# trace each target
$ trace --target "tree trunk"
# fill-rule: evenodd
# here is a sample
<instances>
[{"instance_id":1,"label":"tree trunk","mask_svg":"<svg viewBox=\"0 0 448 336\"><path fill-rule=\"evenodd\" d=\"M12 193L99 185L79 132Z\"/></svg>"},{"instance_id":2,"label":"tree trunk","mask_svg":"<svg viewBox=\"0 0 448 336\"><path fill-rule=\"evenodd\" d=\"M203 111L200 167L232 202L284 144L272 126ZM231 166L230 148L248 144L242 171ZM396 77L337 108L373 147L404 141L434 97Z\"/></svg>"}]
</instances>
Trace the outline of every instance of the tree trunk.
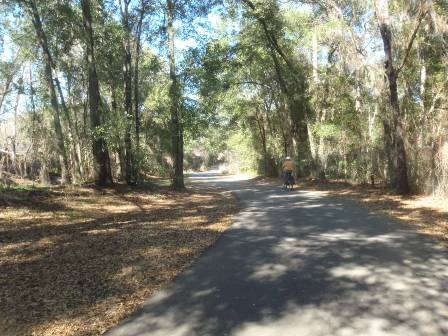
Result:
<instances>
[{"instance_id":1,"label":"tree trunk","mask_svg":"<svg viewBox=\"0 0 448 336\"><path fill-rule=\"evenodd\" d=\"M256 107L256 116L255 116L260 135L261 141L262 141L263 161L263 172L264 176L268 176L268 161L267 142L266 131L264 119L260 112L258 107Z\"/></svg>"},{"instance_id":2,"label":"tree trunk","mask_svg":"<svg viewBox=\"0 0 448 336\"><path fill-rule=\"evenodd\" d=\"M126 167L126 161L125 148L120 136L119 132L115 133L115 137L116 136L114 140L118 145L116 153L118 157L119 169L119 173L117 170L117 175L121 180L125 179ZM110 87L111 97L112 117L118 119L120 118L118 109L116 88L112 80Z\"/></svg>"},{"instance_id":3,"label":"tree trunk","mask_svg":"<svg viewBox=\"0 0 448 336\"><path fill-rule=\"evenodd\" d=\"M30 12L30 13L39 43L44 53L45 65L45 75L50 93L50 99L53 112L53 120L57 141L57 145L59 152L59 158L62 174L61 183L70 183L71 181L70 172L64 140L60 117L60 113L53 77L53 61L48 44L46 35L43 29L40 16L36 6L33 0L25 0L24 2Z\"/></svg>"},{"instance_id":4,"label":"tree trunk","mask_svg":"<svg viewBox=\"0 0 448 336\"><path fill-rule=\"evenodd\" d=\"M286 133L282 128L281 133L282 137L283 153L284 157L288 156L288 138Z\"/></svg>"},{"instance_id":5,"label":"tree trunk","mask_svg":"<svg viewBox=\"0 0 448 336\"><path fill-rule=\"evenodd\" d=\"M51 182L49 174L48 163L46 158L45 157L42 161L42 164L40 168L39 176L39 180L41 184L45 185L49 185Z\"/></svg>"},{"instance_id":6,"label":"tree trunk","mask_svg":"<svg viewBox=\"0 0 448 336\"><path fill-rule=\"evenodd\" d=\"M123 42L124 50L123 68L124 84L124 107L126 119L125 134L125 167L126 165L125 178L127 184L131 185L135 183L133 164L132 132L131 132L133 121L132 98L132 62L131 39L131 29L129 19L129 6L130 0L124 0L124 6L122 6L120 0L120 6L122 18L122 23L125 34Z\"/></svg>"},{"instance_id":7,"label":"tree trunk","mask_svg":"<svg viewBox=\"0 0 448 336\"><path fill-rule=\"evenodd\" d=\"M0 96L0 112L3 105L4 100L8 93L13 80L14 74L14 73L12 70L11 73L6 76L4 87Z\"/></svg>"},{"instance_id":8,"label":"tree trunk","mask_svg":"<svg viewBox=\"0 0 448 336\"><path fill-rule=\"evenodd\" d=\"M383 42L385 57L385 71L388 79L390 95L390 103L392 110L392 128L394 143L393 153L394 161L394 171L395 169L393 184L396 190L400 194L406 194L410 191L408 179L407 166L407 159L404 141L404 132L403 119L399 104L397 85L398 72L396 70L393 63L392 46L392 34L390 29L388 11L388 2L386 0L383 4L380 22L380 31Z\"/></svg>"},{"instance_id":9,"label":"tree trunk","mask_svg":"<svg viewBox=\"0 0 448 336\"><path fill-rule=\"evenodd\" d=\"M135 58L134 77L134 103L135 125L135 139L136 143L135 148L137 154L139 153L140 147L140 130L141 126L140 115L140 103L139 80L139 64L141 49L141 37L143 22L144 17L145 13L144 3L142 1L140 12L139 20L137 25L136 42Z\"/></svg>"},{"instance_id":10,"label":"tree trunk","mask_svg":"<svg viewBox=\"0 0 448 336\"><path fill-rule=\"evenodd\" d=\"M36 158L38 152L40 148L39 143L38 137L39 137L37 128L38 118L35 101L34 94L35 96L35 90L33 84L32 67L30 64L29 71L29 87L31 107L32 116L31 123L31 139L33 158ZM30 175L34 180L35 174L35 165L33 160L30 169Z\"/></svg>"},{"instance_id":11,"label":"tree trunk","mask_svg":"<svg viewBox=\"0 0 448 336\"><path fill-rule=\"evenodd\" d=\"M73 124L69 111L67 107L60 83L59 79L56 76L54 79L59 95L61 103L64 118L66 122L69 139L69 143L71 144L72 151L73 165L72 170L73 170L71 174L75 183L80 179L82 175L81 168L81 161L82 159L80 155L80 151L78 151L79 143L79 135L75 138L73 133L77 133L77 128Z\"/></svg>"},{"instance_id":12,"label":"tree trunk","mask_svg":"<svg viewBox=\"0 0 448 336\"><path fill-rule=\"evenodd\" d=\"M316 29L313 30L312 39L312 56L313 76L313 81L316 86L319 81L318 70L318 43Z\"/></svg>"},{"instance_id":13,"label":"tree trunk","mask_svg":"<svg viewBox=\"0 0 448 336\"><path fill-rule=\"evenodd\" d=\"M171 0L167 0L167 23L168 37L169 57L170 87L169 92L171 103L170 109L171 113L171 125L172 147L172 153L174 164L174 174L172 183L172 187L176 190L180 190L185 189L183 171L183 131L181 110L180 101L180 92L176 72L175 58L174 41L174 29L173 25L174 21L174 2Z\"/></svg>"},{"instance_id":14,"label":"tree trunk","mask_svg":"<svg viewBox=\"0 0 448 336\"><path fill-rule=\"evenodd\" d=\"M17 149L17 118L19 105L21 96L24 92L23 83L23 75L22 73L22 77L19 78L18 90L17 91L16 102L14 110L13 127L13 132L11 142L12 140L12 167L15 174L18 174Z\"/></svg>"},{"instance_id":15,"label":"tree trunk","mask_svg":"<svg viewBox=\"0 0 448 336\"><path fill-rule=\"evenodd\" d=\"M89 102L91 126L93 135L92 146L93 155L95 159L94 167L95 179L96 184L104 186L113 183L112 178L109 155L106 142L102 135L103 134L97 134L102 125L101 114L101 109L99 108L100 98L99 84L96 69L94 53L94 41L92 23L91 9L90 0L81 0L82 11L83 15L83 22L86 35L86 43L88 66L88 82Z\"/></svg>"}]
</instances>

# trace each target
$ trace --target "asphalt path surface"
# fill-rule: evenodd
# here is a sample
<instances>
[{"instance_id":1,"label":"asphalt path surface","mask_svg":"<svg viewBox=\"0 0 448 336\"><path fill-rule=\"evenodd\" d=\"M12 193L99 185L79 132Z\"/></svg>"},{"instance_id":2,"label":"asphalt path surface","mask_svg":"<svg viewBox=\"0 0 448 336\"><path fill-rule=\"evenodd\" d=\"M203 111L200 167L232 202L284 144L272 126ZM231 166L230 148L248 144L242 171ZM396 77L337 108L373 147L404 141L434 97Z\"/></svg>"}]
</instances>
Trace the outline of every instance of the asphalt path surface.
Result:
<instances>
[{"instance_id":1,"label":"asphalt path surface","mask_svg":"<svg viewBox=\"0 0 448 336\"><path fill-rule=\"evenodd\" d=\"M283 191L280 186L230 177L222 177L216 172L191 175L190 183L205 183L211 187L218 186L232 190L241 203L241 209L235 217L235 223L192 267L166 288L149 299L141 309L106 334L110 336L126 335L183 336L208 335L250 336L321 336L397 335L404 336L431 335L448 335L448 252L434 240L417 232L411 227L374 212L352 201L329 197L320 192L299 190Z\"/></svg>"}]
</instances>

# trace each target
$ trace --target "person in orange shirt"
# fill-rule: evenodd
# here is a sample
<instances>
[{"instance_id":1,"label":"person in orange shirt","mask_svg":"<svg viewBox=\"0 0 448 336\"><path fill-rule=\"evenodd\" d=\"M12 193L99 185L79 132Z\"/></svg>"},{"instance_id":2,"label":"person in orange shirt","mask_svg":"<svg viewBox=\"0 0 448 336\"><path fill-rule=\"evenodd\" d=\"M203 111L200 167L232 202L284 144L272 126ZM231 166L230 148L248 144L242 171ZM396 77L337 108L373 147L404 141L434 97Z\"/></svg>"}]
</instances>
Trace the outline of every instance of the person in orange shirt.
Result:
<instances>
[{"instance_id":1,"label":"person in orange shirt","mask_svg":"<svg viewBox=\"0 0 448 336\"><path fill-rule=\"evenodd\" d=\"M288 172L292 173L295 169L295 165L294 163L288 155L282 165L282 169L284 173Z\"/></svg>"},{"instance_id":2,"label":"person in orange shirt","mask_svg":"<svg viewBox=\"0 0 448 336\"><path fill-rule=\"evenodd\" d=\"M295 165L294 163L288 155L282 165L282 169L284 177L285 186L286 186L290 185L291 187L292 188L294 184L294 180L293 173L295 170Z\"/></svg>"}]
</instances>

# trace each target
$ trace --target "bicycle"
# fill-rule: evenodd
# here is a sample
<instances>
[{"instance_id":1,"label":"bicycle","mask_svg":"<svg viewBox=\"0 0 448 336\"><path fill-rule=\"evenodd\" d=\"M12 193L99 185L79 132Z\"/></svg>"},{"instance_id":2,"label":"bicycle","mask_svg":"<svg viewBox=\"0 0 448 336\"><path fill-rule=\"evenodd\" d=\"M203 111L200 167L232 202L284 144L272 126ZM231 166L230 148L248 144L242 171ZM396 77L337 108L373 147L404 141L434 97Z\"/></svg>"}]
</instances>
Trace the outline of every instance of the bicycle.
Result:
<instances>
[{"instance_id":1,"label":"bicycle","mask_svg":"<svg viewBox=\"0 0 448 336\"><path fill-rule=\"evenodd\" d=\"M292 172L288 172L290 171L284 173L284 181L283 188L284 190L288 190L288 188L293 191L295 182Z\"/></svg>"}]
</instances>

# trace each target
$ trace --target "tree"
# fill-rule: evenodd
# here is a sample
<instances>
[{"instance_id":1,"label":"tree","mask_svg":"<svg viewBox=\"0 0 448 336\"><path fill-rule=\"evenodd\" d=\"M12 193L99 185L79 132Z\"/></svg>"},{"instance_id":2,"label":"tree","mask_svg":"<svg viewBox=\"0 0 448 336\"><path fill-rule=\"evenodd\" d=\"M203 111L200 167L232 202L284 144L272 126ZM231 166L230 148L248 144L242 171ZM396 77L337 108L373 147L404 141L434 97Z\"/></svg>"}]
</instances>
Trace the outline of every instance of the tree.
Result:
<instances>
[{"instance_id":1,"label":"tree","mask_svg":"<svg viewBox=\"0 0 448 336\"><path fill-rule=\"evenodd\" d=\"M169 63L170 85L169 93L171 102L170 103L171 123L172 153L174 165L174 173L172 185L175 190L180 190L185 189L183 171L183 136L182 113L180 90L176 72L176 64L174 44L175 34L174 27L175 13L176 9L174 0L167 0L167 41L169 52Z\"/></svg>"},{"instance_id":2,"label":"tree","mask_svg":"<svg viewBox=\"0 0 448 336\"><path fill-rule=\"evenodd\" d=\"M294 62L280 42L284 38L281 34L284 29L284 23L279 15L280 10L277 1L269 1L265 4L257 3L260 8L257 8L256 4L250 0L241 0L249 10L250 15L254 17L259 23L263 32L269 49L269 53L272 58L278 82L283 94L286 99L292 124L292 133L294 136L296 144L297 156L302 164L298 166L300 174L305 175L309 173L309 168L312 158L309 141L307 119L310 113L309 104L307 94L307 78L303 74L304 71L297 61ZM285 63L286 69L280 62L280 58Z\"/></svg>"},{"instance_id":3,"label":"tree","mask_svg":"<svg viewBox=\"0 0 448 336\"><path fill-rule=\"evenodd\" d=\"M120 8L124 33L123 43L124 47L123 65L124 89L124 109L126 117L125 140L125 179L128 184L133 184L135 179L134 174L134 164L131 131L133 117L132 100L132 61L131 38L131 28L129 8L130 0L120 0Z\"/></svg>"},{"instance_id":4,"label":"tree","mask_svg":"<svg viewBox=\"0 0 448 336\"><path fill-rule=\"evenodd\" d=\"M81 2L83 17L83 21L86 37L85 39L87 55L88 75L88 84L90 119L93 137L92 142L92 150L95 161L95 182L99 185L103 186L113 183L110 165L110 160L106 142L103 137L102 122L101 117L102 117L100 105L100 94L99 85L96 68L95 55L95 46L93 32L93 25L90 0L82 0Z\"/></svg>"},{"instance_id":5,"label":"tree","mask_svg":"<svg viewBox=\"0 0 448 336\"><path fill-rule=\"evenodd\" d=\"M0 136L0 165L10 174L21 174L28 178L48 180L50 173L62 172L64 182L82 183L94 179L99 185L123 180L132 186L147 174L172 176L173 189L184 189L183 167L205 167L212 164L227 165L232 172L239 169L275 176L283 158L288 155L296 159L300 175L350 180L356 182L386 182L401 194L411 190L443 194L448 192L446 146L448 98L446 94L448 15L443 1L404 2L344 0L279 1L275 0L209 0L119 1L121 13L116 2L8 0L1 3L0 51L4 57L0 71L0 121L9 133ZM7 56L10 43L20 57ZM384 50L386 63L377 53ZM23 69L29 69L29 76L23 76Z\"/></svg>"},{"instance_id":6,"label":"tree","mask_svg":"<svg viewBox=\"0 0 448 336\"><path fill-rule=\"evenodd\" d=\"M50 94L51 105L53 112L53 119L59 153L59 159L62 171L62 178L61 180L62 184L71 182L70 171L68 161L67 153L65 145L63 132L61 124L59 104L58 102L56 90L53 77L53 72L54 64L48 43L48 39L44 30L42 24L38 9L34 0L21 0L21 2L27 10L31 18L41 48L43 52L45 63L45 72L47 84Z\"/></svg>"},{"instance_id":7,"label":"tree","mask_svg":"<svg viewBox=\"0 0 448 336\"><path fill-rule=\"evenodd\" d=\"M394 172L392 184L399 194L406 194L410 192L408 177L407 156L404 142L405 136L405 131L403 123L403 114L400 108L398 96L398 89L397 80L399 75L406 63L413 45L416 36L422 21L428 12L421 7L417 20L416 26L407 45L404 58L401 64L397 69L394 65L395 63L393 55L392 36L389 14L389 4L388 0L382 0L377 2L377 15L384 48L385 58L385 71L388 79L390 95L390 103L392 110L392 126L391 143L393 150L393 154Z\"/></svg>"}]
</instances>

